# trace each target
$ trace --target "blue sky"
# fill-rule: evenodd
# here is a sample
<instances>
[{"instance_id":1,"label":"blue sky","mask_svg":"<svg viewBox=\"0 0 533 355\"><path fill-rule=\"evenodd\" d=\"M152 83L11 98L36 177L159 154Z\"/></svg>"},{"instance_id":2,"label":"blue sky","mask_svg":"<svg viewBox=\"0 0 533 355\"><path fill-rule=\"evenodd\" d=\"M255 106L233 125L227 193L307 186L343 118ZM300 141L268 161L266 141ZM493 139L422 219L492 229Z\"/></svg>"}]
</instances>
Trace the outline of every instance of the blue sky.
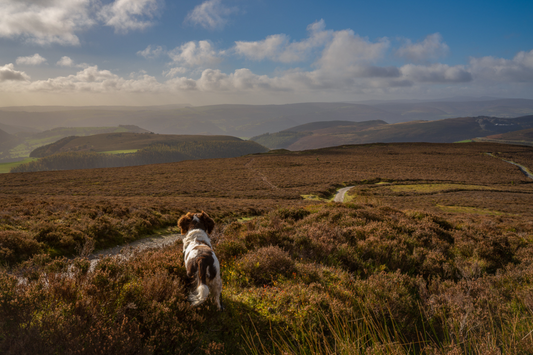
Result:
<instances>
[{"instance_id":1,"label":"blue sky","mask_svg":"<svg viewBox=\"0 0 533 355\"><path fill-rule=\"evenodd\" d=\"M194 1L143 0L0 0L0 106L21 105L136 105L187 103L198 105L228 103L270 104L315 101L345 101L401 99L430 99L457 96L485 96L533 98L533 2L529 1L338 1L218 0Z\"/></svg>"}]
</instances>

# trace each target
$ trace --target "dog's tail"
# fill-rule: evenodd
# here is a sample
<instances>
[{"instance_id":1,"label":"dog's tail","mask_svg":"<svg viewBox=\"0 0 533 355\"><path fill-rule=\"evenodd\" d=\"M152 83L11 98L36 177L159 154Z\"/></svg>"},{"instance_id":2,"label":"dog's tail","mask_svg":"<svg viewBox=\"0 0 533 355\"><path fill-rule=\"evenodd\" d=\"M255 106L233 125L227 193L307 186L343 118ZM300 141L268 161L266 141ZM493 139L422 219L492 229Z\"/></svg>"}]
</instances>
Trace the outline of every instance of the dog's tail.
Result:
<instances>
[{"instance_id":1,"label":"dog's tail","mask_svg":"<svg viewBox=\"0 0 533 355\"><path fill-rule=\"evenodd\" d=\"M197 306L204 302L207 298L209 294L209 288L206 283L207 271L208 267L213 267L204 258L199 258L197 262L197 279L198 285L195 291L192 292L189 296L189 300L192 306Z\"/></svg>"}]
</instances>

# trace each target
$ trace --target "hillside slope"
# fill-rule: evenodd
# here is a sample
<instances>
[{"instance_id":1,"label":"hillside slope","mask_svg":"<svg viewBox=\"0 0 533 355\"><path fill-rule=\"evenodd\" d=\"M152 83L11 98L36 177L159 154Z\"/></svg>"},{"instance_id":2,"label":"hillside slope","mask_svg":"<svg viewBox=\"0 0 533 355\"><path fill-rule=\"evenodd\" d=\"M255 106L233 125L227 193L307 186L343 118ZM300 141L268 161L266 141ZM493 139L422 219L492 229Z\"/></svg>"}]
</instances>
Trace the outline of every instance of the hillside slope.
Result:
<instances>
[{"instance_id":1,"label":"hillside slope","mask_svg":"<svg viewBox=\"0 0 533 355\"><path fill-rule=\"evenodd\" d=\"M133 125L120 125L115 127L103 126L105 127L60 127L40 132L19 131L15 126L10 126L12 130L17 132L18 144L5 149L0 148L0 153L3 157L0 161L10 160L12 161L21 160L28 157L33 150L42 146L53 143L65 137L72 136L87 136L101 133L124 132L149 133L149 131Z\"/></svg>"},{"instance_id":2,"label":"hillside slope","mask_svg":"<svg viewBox=\"0 0 533 355\"><path fill-rule=\"evenodd\" d=\"M108 151L141 149L156 144L173 144L181 142L238 142L243 141L237 137L225 136L211 136L189 135L166 135L124 132L118 133L107 133L81 137L77 136L66 137L56 142L38 148L31 152L30 157L43 157L58 153L82 151L104 152Z\"/></svg>"},{"instance_id":3,"label":"hillside slope","mask_svg":"<svg viewBox=\"0 0 533 355\"><path fill-rule=\"evenodd\" d=\"M20 139L15 136L8 133L1 129L0 130L0 159L1 161L3 155L5 155L4 152L14 147L19 143Z\"/></svg>"},{"instance_id":4,"label":"hillside slope","mask_svg":"<svg viewBox=\"0 0 533 355\"><path fill-rule=\"evenodd\" d=\"M420 142L449 143L494 134L533 128L533 116L525 116L513 119L489 117L468 117L456 118L433 121L416 121L393 124L384 124L384 122L375 121L361 125L354 125L342 123L336 125L330 125L326 128L321 128L319 124L304 126L304 130L299 127L297 139L287 140L283 144L274 148L285 148L291 150L302 150L334 146L342 144L361 144L379 142L387 143L394 142ZM292 128L269 136L271 143L277 137L286 137ZM263 135L252 139L260 139L265 146L270 145ZM306 132L305 127L310 127Z\"/></svg>"},{"instance_id":5,"label":"hillside slope","mask_svg":"<svg viewBox=\"0 0 533 355\"><path fill-rule=\"evenodd\" d=\"M407 103L403 102L335 103L304 103L277 105L215 105L194 107L190 106L126 107L34 107L0 108L0 124L23 126L39 130L47 130L59 127L85 127L96 126L137 125L153 132L167 134L222 134L243 137L251 137L267 133L278 132L295 126L318 121L336 121L340 120L357 122L373 120L382 120L388 123L396 123L417 120L435 120L456 117L470 117L483 116L512 117L533 114L533 100L519 99L492 99L481 101L447 101Z\"/></svg>"},{"instance_id":6,"label":"hillside slope","mask_svg":"<svg viewBox=\"0 0 533 355\"><path fill-rule=\"evenodd\" d=\"M12 168L10 172L21 172L84 169L119 167L165 163L187 160L225 158L237 157L250 154L267 152L268 149L255 142L228 136L186 136L128 133L113 133L96 135L85 137L67 137L55 143L39 148L32 152L31 156L39 159ZM119 154L107 154L111 151Z\"/></svg>"}]
</instances>

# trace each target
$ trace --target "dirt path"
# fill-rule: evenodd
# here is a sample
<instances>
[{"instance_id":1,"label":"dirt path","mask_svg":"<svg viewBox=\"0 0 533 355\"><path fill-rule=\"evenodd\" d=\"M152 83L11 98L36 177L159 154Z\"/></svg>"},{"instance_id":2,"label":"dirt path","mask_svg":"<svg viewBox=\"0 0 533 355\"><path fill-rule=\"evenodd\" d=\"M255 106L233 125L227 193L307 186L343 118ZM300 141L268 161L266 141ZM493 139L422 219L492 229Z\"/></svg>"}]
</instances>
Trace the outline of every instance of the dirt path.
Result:
<instances>
[{"instance_id":1,"label":"dirt path","mask_svg":"<svg viewBox=\"0 0 533 355\"><path fill-rule=\"evenodd\" d=\"M176 241L184 237L180 234L167 234L169 235L151 236L146 238L140 239L128 244L98 251L87 256L91 263L90 270L92 271L101 258L112 256L116 256L124 259L128 259L135 255L135 253L148 249L161 248L171 245Z\"/></svg>"},{"instance_id":2,"label":"dirt path","mask_svg":"<svg viewBox=\"0 0 533 355\"><path fill-rule=\"evenodd\" d=\"M147 249L160 248L166 247L183 238L181 234L175 233L177 234L172 234L152 236L134 241L134 242L124 245L119 245L115 247L98 251L87 256L91 262L91 269L92 271L101 258L112 256L116 256L120 258L127 259L131 258L136 253ZM354 186L349 186L338 190L334 198L334 202L343 202L347 191ZM266 182L274 188L278 188L269 183L267 180Z\"/></svg>"},{"instance_id":3,"label":"dirt path","mask_svg":"<svg viewBox=\"0 0 533 355\"><path fill-rule=\"evenodd\" d=\"M491 153L486 153L487 155L503 160L503 161L514 165L518 167L524 175L526 175L528 178L533 179L533 174L529 172L528 168L524 166L514 162L501 158L495 156Z\"/></svg>"},{"instance_id":4,"label":"dirt path","mask_svg":"<svg viewBox=\"0 0 533 355\"><path fill-rule=\"evenodd\" d=\"M343 188L342 188L338 190L333 200L335 202L344 202L345 195L347 191L354 187L355 186L351 186Z\"/></svg>"},{"instance_id":5,"label":"dirt path","mask_svg":"<svg viewBox=\"0 0 533 355\"><path fill-rule=\"evenodd\" d=\"M263 181L273 189L279 189L279 188L270 182L265 175L258 171L258 170L251 167L251 163L256 159L254 158L253 157L250 161L245 164L245 167L251 170L257 174Z\"/></svg>"}]
</instances>

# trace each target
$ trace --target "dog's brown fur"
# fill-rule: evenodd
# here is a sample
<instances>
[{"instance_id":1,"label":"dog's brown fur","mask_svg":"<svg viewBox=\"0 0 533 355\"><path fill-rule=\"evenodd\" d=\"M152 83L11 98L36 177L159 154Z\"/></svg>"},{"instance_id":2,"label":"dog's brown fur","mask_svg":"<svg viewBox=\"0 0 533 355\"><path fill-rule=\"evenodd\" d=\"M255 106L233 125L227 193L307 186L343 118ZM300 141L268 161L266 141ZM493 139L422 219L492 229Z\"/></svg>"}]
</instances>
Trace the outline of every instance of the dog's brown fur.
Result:
<instances>
[{"instance_id":1,"label":"dog's brown fur","mask_svg":"<svg viewBox=\"0 0 533 355\"><path fill-rule=\"evenodd\" d=\"M213 288L213 297L218 308L222 309L220 298L222 287L219 262L214 253L208 234L214 229L215 223L203 210L201 213L188 213L179 219L178 224L183 234L186 234L183 240L184 261L187 271L187 276L192 279L196 277L196 287L189 297L193 306L199 305L205 301L210 293L209 288Z\"/></svg>"},{"instance_id":2,"label":"dog's brown fur","mask_svg":"<svg viewBox=\"0 0 533 355\"><path fill-rule=\"evenodd\" d=\"M215 224L213 220L203 211L200 214L188 212L187 214L183 216L179 219L178 224L181 230L181 234L186 234L189 230L196 229L202 229L209 234L214 230ZM194 218L196 215L199 221L198 223Z\"/></svg>"}]
</instances>

